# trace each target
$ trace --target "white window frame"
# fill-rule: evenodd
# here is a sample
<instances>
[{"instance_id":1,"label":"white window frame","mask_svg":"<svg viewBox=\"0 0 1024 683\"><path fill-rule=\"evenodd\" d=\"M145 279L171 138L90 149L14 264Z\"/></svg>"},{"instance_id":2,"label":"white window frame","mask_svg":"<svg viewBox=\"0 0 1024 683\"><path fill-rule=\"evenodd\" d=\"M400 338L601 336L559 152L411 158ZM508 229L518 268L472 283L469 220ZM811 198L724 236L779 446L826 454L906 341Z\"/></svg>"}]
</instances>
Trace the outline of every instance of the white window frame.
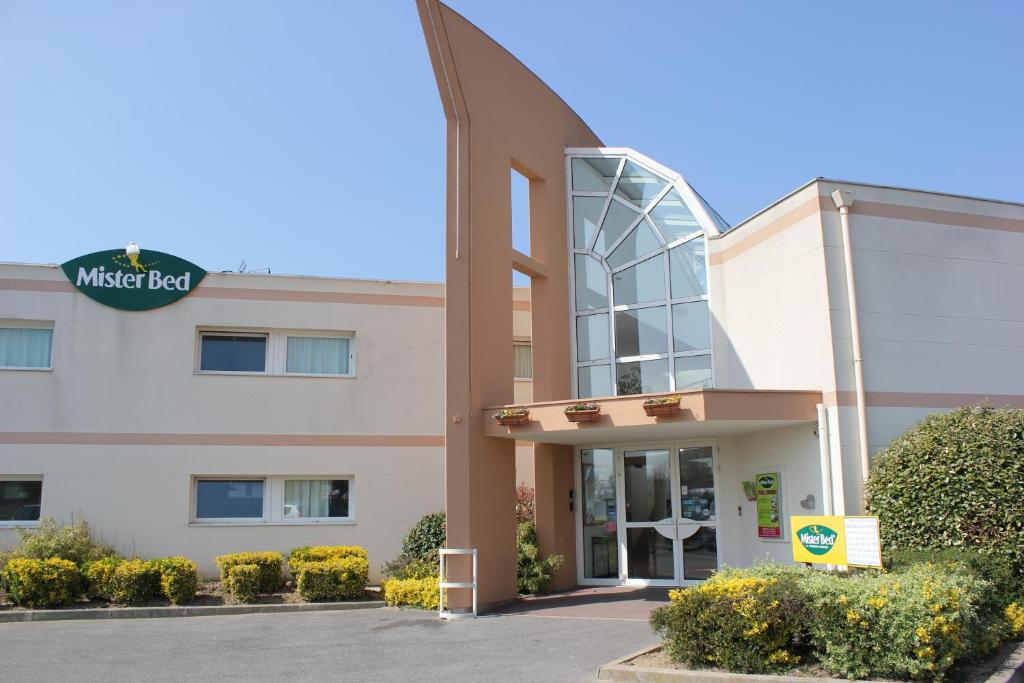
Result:
<instances>
[{"instance_id":1,"label":"white window frame","mask_svg":"<svg viewBox=\"0 0 1024 683\"><path fill-rule=\"evenodd\" d=\"M0 520L0 529L33 528L38 526L39 520ZM0 474L0 482L5 482L36 481L43 482L43 489L45 489L44 475L24 475ZM43 490L40 491L40 519L43 517Z\"/></svg>"},{"instance_id":2,"label":"white window frame","mask_svg":"<svg viewBox=\"0 0 1024 683\"><path fill-rule=\"evenodd\" d=\"M574 396L579 397L579 369L588 366L607 366L613 396L618 394L617 367L622 363L661 359L668 360L669 391L676 391L675 365L677 357L706 355L711 357L711 378L709 386L714 387L715 370L713 325L709 325L709 348L684 351L676 351L673 324L673 304L711 300L709 249L704 245L705 271L708 275L705 295L672 298L670 250L690 241L720 235L719 229L694 191L679 174L628 148L572 148L567 150L565 159L568 263L570 287L570 333L572 360L571 386ZM666 314L667 348L661 353L629 357L617 357L615 338L615 312L663 306ZM661 299L631 304L615 304L613 278L626 269L653 258L662 258L664 274L664 295ZM702 229L668 242L649 217L650 213L673 188L678 192ZM576 255L584 255L597 260L606 273L607 307L577 311L575 261ZM608 315L609 358L593 361L578 361L577 321L580 317L603 313ZM667 184L645 207L638 207L617 196L615 192L627 161L632 162ZM618 167L607 192L577 191L572 189L572 161L581 158L618 160ZM597 219L597 228L585 248L574 245L574 196L605 197L604 206ZM642 222L646 222L660 244L658 248L612 268L605 260ZM608 249L602 254L596 248L601 226L612 202L617 202L635 211L638 215Z\"/></svg>"},{"instance_id":3,"label":"white window frame","mask_svg":"<svg viewBox=\"0 0 1024 683\"><path fill-rule=\"evenodd\" d=\"M48 330L51 334L50 355L47 367L14 366L0 365L0 371L19 371L42 372L53 372L53 364L55 341L55 325L54 321L16 319L0 319L0 328L43 330Z\"/></svg>"},{"instance_id":4,"label":"white window frame","mask_svg":"<svg viewBox=\"0 0 1024 683\"><path fill-rule=\"evenodd\" d=\"M533 362L532 340L529 338L513 338L513 352L515 352L515 346L525 346L530 348L530 359L531 377L524 377L516 376L514 371L514 381L532 382L533 378L532 376L534 367Z\"/></svg>"},{"instance_id":5,"label":"white window frame","mask_svg":"<svg viewBox=\"0 0 1024 683\"><path fill-rule=\"evenodd\" d=\"M267 475L195 475L191 476L189 518L191 526L283 526L352 525L356 523L356 488L354 475L319 474ZM197 518L197 490L199 481L263 481L264 488L262 518ZM325 517L285 518L284 511L285 481L319 481L321 480L347 480L349 484L349 515L345 517Z\"/></svg>"},{"instance_id":6,"label":"white window frame","mask_svg":"<svg viewBox=\"0 0 1024 683\"><path fill-rule=\"evenodd\" d=\"M196 328L194 374L205 375L221 375L240 376L353 379L357 376L356 371L356 335L354 331L330 330L281 329L250 327L208 326L200 326ZM348 374L312 373L287 372L287 344L290 337L344 338L349 341ZM239 336L262 337L266 339L266 346L264 371L246 371L202 370L202 340L204 336Z\"/></svg>"}]
</instances>

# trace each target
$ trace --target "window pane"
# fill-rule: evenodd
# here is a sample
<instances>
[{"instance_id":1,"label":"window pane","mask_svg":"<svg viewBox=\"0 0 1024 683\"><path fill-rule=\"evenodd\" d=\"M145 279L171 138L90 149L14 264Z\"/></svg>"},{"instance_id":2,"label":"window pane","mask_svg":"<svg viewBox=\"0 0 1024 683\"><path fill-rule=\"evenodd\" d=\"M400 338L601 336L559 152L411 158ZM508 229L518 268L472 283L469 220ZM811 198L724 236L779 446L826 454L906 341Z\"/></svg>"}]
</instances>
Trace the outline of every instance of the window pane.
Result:
<instances>
[{"instance_id":1,"label":"window pane","mask_svg":"<svg viewBox=\"0 0 1024 683\"><path fill-rule=\"evenodd\" d=\"M705 255L705 240L701 237L682 244L669 251L672 298L683 298L707 294L707 289Z\"/></svg>"},{"instance_id":2,"label":"window pane","mask_svg":"<svg viewBox=\"0 0 1024 683\"><path fill-rule=\"evenodd\" d=\"M49 368L51 360L52 334L52 329L6 328L0 328L0 367L21 368Z\"/></svg>"},{"instance_id":3,"label":"window pane","mask_svg":"<svg viewBox=\"0 0 1024 683\"><path fill-rule=\"evenodd\" d=\"M677 455L680 474L681 498L681 514L683 518L699 521L714 521L716 516L714 481L714 464L713 449L709 447L680 448Z\"/></svg>"},{"instance_id":4,"label":"window pane","mask_svg":"<svg viewBox=\"0 0 1024 683\"><path fill-rule=\"evenodd\" d=\"M618 395L628 395L644 393L656 393L669 391L668 359L660 359L648 361L624 363L616 364Z\"/></svg>"},{"instance_id":5,"label":"window pane","mask_svg":"<svg viewBox=\"0 0 1024 683\"><path fill-rule=\"evenodd\" d=\"M42 481L0 481L0 521L37 521L40 517Z\"/></svg>"},{"instance_id":6,"label":"window pane","mask_svg":"<svg viewBox=\"0 0 1024 683\"><path fill-rule=\"evenodd\" d=\"M616 305L633 304L665 299L664 261L663 256L659 255L612 275L613 285L614 301Z\"/></svg>"},{"instance_id":7,"label":"window pane","mask_svg":"<svg viewBox=\"0 0 1024 683\"><path fill-rule=\"evenodd\" d=\"M609 342L608 313L597 314L577 317L577 361L583 361L601 360L609 357Z\"/></svg>"},{"instance_id":8,"label":"window pane","mask_svg":"<svg viewBox=\"0 0 1024 683\"><path fill-rule=\"evenodd\" d=\"M260 480L197 480L196 485L196 519L229 519L233 518L248 519L258 519L263 517L263 504L264 482Z\"/></svg>"},{"instance_id":9,"label":"window pane","mask_svg":"<svg viewBox=\"0 0 1024 683\"><path fill-rule=\"evenodd\" d=\"M710 349L710 320L707 301L696 301L694 302L673 305L673 324L674 348L676 352Z\"/></svg>"},{"instance_id":10,"label":"window pane","mask_svg":"<svg viewBox=\"0 0 1024 683\"><path fill-rule=\"evenodd\" d=\"M682 541L684 573L684 580L706 580L718 569L717 554L717 530L713 527L703 526L691 537Z\"/></svg>"},{"instance_id":11,"label":"window pane","mask_svg":"<svg viewBox=\"0 0 1024 683\"><path fill-rule=\"evenodd\" d=\"M620 161L618 158L596 158L588 159L578 158L572 160L571 166L572 172L572 189L579 191L596 191L605 192L610 189Z\"/></svg>"},{"instance_id":12,"label":"window pane","mask_svg":"<svg viewBox=\"0 0 1024 683\"><path fill-rule=\"evenodd\" d=\"M666 331L666 312L663 306L615 312L615 357L625 357L668 352L668 339Z\"/></svg>"},{"instance_id":13,"label":"window pane","mask_svg":"<svg viewBox=\"0 0 1024 683\"><path fill-rule=\"evenodd\" d=\"M350 340L346 338L314 337L287 337L287 351L286 372L293 373L328 374L342 375L349 374L349 348Z\"/></svg>"},{"instance_id":14,"label":"window pane","mask_svg":"<svg viewBox=\"0 0 1024 683\"><path fill-rule=\"evenodd\" d=\"M658 450L624 451L624 492L626 522L658 522L672 517L672 482L670 458L670 451Z\"/></svg>"},{"instance_id":15,"label":"window pane","mask_svg":"<svg viewBox=\"0 0 1024 683\"><path fill-rule=\"evenodd\" d=\"M640 216L637 212L618 202L611 201L593 250L602 255L606 254L609 249L618 239Z\"/></svg>"},{"instance_id":16,"label":"window pane","mask_svg":"<svg viewBox=\"0 0 1024 683\"><path fill-rule=\"evenodd\" d=\"M675 578L673 546L673 542L663 536L654 528L627 528L627 569L629 578L671 580Z\"/></svg>"},{"instance_id":17,"label":"window pane","mask_svg":"<svg viewBox=\"0 0 1024 683\"><path fill-rule=\"evenodd\" d=\"M532 346L529 344L514 344L514 378L520 378L527 379L533 377L532 358Z\"/></svg>"},{"instance_id":18,"label":"window pane","mask_svg":"<svg viewBox=\"0 0 1024 683\"><path fill-rule=\"evenodd\" d=\"M305 518L349 518L349 480L286 480L283 515L286 519Z\"/></svg>"},{"instance_id":19,"label":"window pane","mask_svg":"<svg viewBox=\"0 0 1024 683\"><path fill-rule=\"evenodd\" d=\"M577 310L608 308L607 276L606 272L599 262L593 258L582 254L575 254L575 293Z\"/></svg>"},{"instance_id":20,"label":"window pane","mask_svg":"<svg viewBox=\"0 0 1024 683\"><path fill-rule=\"evenodd\" d=\"M675 374L676 390L680 391L690 389L706 388L712 386L711 355L675 357Z\"/></svg>"},{"instance_id":21,"label":"window pane","mask_svg":"<svg viewBox=\"0 0 1024 683\"><path fill-rule=\"evenodd\" d=\"M662 246L647 221L642 221L614 250L606 259L611 268L616 268L639 257L650 253Z\"/></svg>"},{"instance_id":22,"label":"window pane","mask_svg":"<svg viewBox=\"0 0 1024 683\"><path fill-rule=\"evenodd\" d=\"M720 232L724 233L731 229L728 223L718 213L700 194L696 189L691 187L698 199Z\"/></svg>"},{"instance_id":23,"label":"window pane","mask_svg":"<svg viewBox=\"0 0 1024 683\"><path fill-rule=\"evenodd\" d=\"M267 337L261 336L203 335L201 345L201 370L220 371L265 372Z\"/></svg>"},{"instance_id":24,"label":"window pane","mask_svg":"<svg viewBox=\"0 0 1024 683\"><path fill-rule=\"evenodd\" d=\"M598 227L598 221L606 199L599 197L574 197L573 202L573 219L574 247L581 249L587 249Z\"/></svg>"},{"instance_id":25,"label":"window pane","mask_svg":"<svg viewBox=\"0 0 1024 683\"><path fill-rule=\"evenodd\" d=\"M578 398L608 397L613 395L609 365L598 365L578 368Z\"/></svg>"},{"instance_id":26,"label":"window pane","mask_svg":"<svg viewBox=\"0 0 1024 683\"><path fill-rule=\"evenodd\" d=\"M642 208L646 207L665 187L667 183L633 162L627 161L615 191L616 195Z\"/></svg>"},{"instance_id":27,"label":"window pane","mask_svg":"<svg viewBox=\"0 0 1024 683\"><path fill-rule=\"evenodd\" d=\"M615 460L614 449L583 449L581 456L584 568L584 578L618 578L617 516Z\"/></svg>"},{"instance_id":28,"label":"window pane","mask_svg":"<svg viewBox=\"0 0 1024 683\"><path fill-rule=\"evenodd\" d=\"M650 212L650 216L668 243L701 230L700 225L677 191L673 188Z\"/></svg>"}]
</instances>

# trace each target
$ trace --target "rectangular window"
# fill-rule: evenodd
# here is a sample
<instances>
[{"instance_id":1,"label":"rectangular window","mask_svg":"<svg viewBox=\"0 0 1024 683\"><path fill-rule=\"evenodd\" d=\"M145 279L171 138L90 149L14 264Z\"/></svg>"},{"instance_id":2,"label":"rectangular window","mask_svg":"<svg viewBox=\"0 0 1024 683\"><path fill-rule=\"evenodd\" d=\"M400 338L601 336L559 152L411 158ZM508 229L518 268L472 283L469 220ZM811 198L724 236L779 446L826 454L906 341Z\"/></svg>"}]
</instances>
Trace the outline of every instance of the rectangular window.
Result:
<instances>
[{"instance_id":1,"label":"rectangular window","mask_svg":"<svg viewBox=\"0 0 1024 683\"><path fill-rule=\"evenodd\" d=\"M200 364L200 371L229 372L247 372L262 373L266 371L268 335L264 334L239 334L203 333L201 337Z\"/></svg>"},{"instance_id":2,"label":"rectangular window","mask_svg":"<svg viewBox=\"0 0 1024 683\"><path fill-rule=\"evenodd\" d=\"M350 481L346 479L300 480L289 480L284 481L284 506L282 515L284 519L301 519L305 518L326 519L349 519L349 493Z\"/></svg>"},{"instance_id":3,"label":"rectangular window","mask_svg":"<svg viewBox=\"0 0 1024 683\"><path fill-rule=\"evenodd\" d=\"M532 379L533 375L532 356L532 345L526 341L522 343L514 343L514 378L519 379Z\"/></svg>"},{"instance_id":4,"label":"rectangular window","mask_svg":"<svg viewBox=\"0 0 1024 683\"><path fill-rule=\"evenodd\" d=\"M0 479L0 525L7 523L15 523L36 522L40 519L42 483L41 479L31 480L10 480Z\"/></svg>"},{"instance_id":5,"label":"rectangular window","mask_svg":"<svg viewBox=\"0 0 1024 683\"><path fill-rule=\"evenodd\" d=\"M53 332L52 328L38 328L0 325L0 368L11 369L51 369L52 338Z\"/></svg>"},{"instance_id":6,"label":"rectangular window","mask_svg":"<svg viewBox=\"0 0 1024 683\"><path fill-rule=\"evenodd\" d=\"M287 336L286 372L301 374L345 375L350 375L350 339L343 337L325 337Z\"/></svg>"},{"instance_id":7,"label":"rectangular window","mask_svg":"<svg viewBox=\"0 0 1024 683\"><path fill-rule=\"evenodd\" d=\"M195 495L196 503L195 519L200 520L258 520L264 518L264 493L265 483L263 479L237 480L200 479L196 481Z\"/></svg>"}]
</instances>

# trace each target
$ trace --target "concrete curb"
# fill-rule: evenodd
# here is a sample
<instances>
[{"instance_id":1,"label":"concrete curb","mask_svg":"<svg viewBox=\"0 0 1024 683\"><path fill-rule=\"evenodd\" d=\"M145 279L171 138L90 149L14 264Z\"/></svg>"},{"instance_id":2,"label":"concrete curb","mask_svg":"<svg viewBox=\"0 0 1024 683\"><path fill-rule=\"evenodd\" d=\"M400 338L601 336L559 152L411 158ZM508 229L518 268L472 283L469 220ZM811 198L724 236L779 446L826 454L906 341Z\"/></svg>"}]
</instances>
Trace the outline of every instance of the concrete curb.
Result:
<instances>
[{"instance_id":1,"label":"concrete curb","mask_svg":"<svg viewBox=\"0 0 1024 683\"><path fill-rule=\"evenodd\" d=\"M158 618L213 616L272 613L315 612L382 608L386 604L382 601L350 601L340 602L282 604L229 605L145 607L124 607L64 610L24 610L0 612L0 623L72 620Z\"/></svg>"},{"instance_id":2,"label":"concrete curb","mask_svg":"<svg viewBox=\"0 0 1024 683\"><path fill-rule=\"evenodd\" d=\"M599 667L596 678L600 681L617 681L621 683L807 683L850 683L842 679L816 678L772 675L759 675L714 671L673 669L627 665L630 660L662 648L658 644L630 654ZM1020 643L992 675L985 679L983 683L1024 683L1024 643ZM859 683L874 683L870 681L863 681Z\"/></svg>"}]
</instances>

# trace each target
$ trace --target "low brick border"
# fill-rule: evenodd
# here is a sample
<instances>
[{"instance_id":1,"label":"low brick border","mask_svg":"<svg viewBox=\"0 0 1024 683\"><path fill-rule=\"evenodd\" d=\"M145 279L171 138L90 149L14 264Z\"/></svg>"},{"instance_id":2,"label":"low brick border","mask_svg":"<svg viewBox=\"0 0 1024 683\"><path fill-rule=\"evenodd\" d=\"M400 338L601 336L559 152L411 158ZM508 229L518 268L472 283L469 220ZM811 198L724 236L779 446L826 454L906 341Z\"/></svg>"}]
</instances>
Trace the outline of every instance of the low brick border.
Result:
<instances>
[{"instance_id":1,"label":"low brick border","mask_svg":"<svg viewBox=\"0 0 1024 683\"><path fill-rule=\"evenodd\" d=\"M625 663L662 647L658 644L630 654L601 666L597 672L597 679L601 681L617 681L621 683L851 683L844 679L815 678L773 675L760 675L713 671L632 666ZM1010 654L993 674L986 679L984 683L1024 683L1024 642L1021 642ZM870 681L862 681L858 683L879 683Z\"/></svg>"},{"instance_id":2,"label":"low brick border","mask_svg":"<svg viewBox=\"0 0 1024 683\"><path fill-rule=\"evenodd\" d=\"M216 616L271 613L314 612L381 608L385 606L384 601L349 601L341 602L279 604L180 606L146 607L127 607L39 610L15 610L0 612L0 623L73 620L153 618Z\"/></svg>"}]
</instances>

